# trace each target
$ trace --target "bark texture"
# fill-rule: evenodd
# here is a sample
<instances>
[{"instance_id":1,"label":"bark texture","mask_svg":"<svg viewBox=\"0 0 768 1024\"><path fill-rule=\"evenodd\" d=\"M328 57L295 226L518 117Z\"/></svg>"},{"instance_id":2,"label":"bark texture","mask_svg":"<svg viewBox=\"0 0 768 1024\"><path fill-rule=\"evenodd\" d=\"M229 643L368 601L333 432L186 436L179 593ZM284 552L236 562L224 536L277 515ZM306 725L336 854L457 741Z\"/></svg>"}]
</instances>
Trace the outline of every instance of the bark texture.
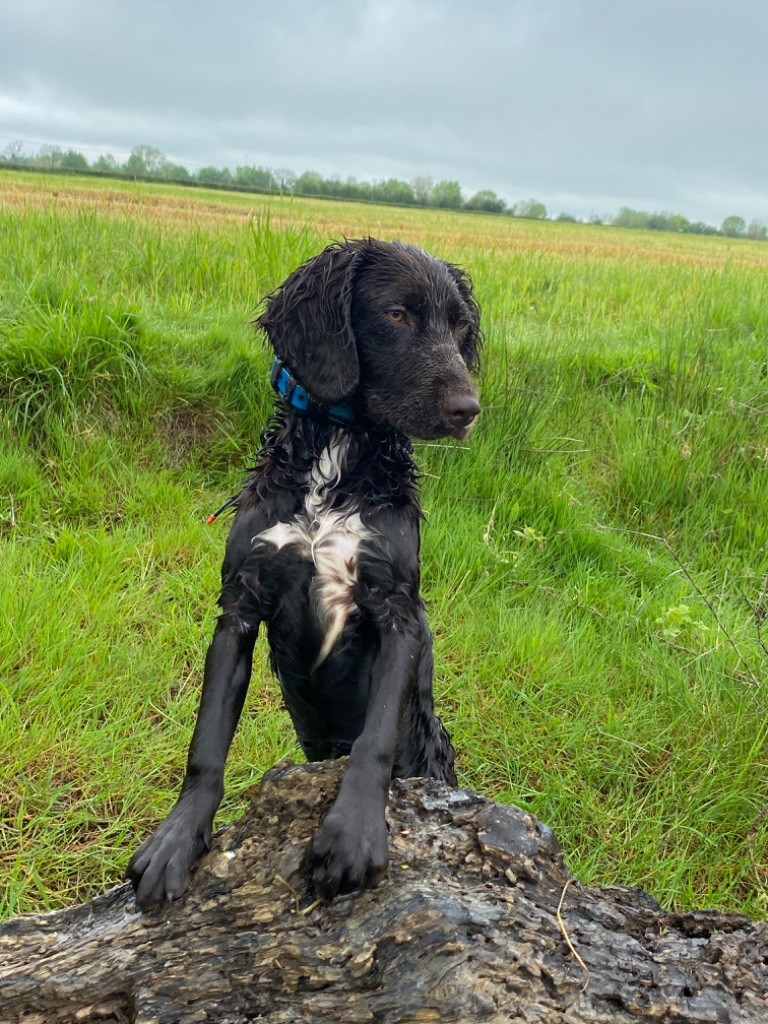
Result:
<instances>
[{"instance_id":1,"label":"bark texture","mask_svg":"<svg viewBox=\"0 0 768 1024\"><path fill-rule=\"evenodd\" d=\"M717 912L667 914L644 892L627 888L586 889L564 867L557 840L548 828L517 808L494 804L474 793L419 780L394 783L390 805L390 876L376 889L313 906L308 900L302 869L304 850L335 794L343 764L279 765L264 777L244 818L220 830L183 899L145 915L137 914L130 888L124 884L84 905L56 913L18 918L0 927L0 1021L28 1024L90 1024L96 1022L183 1024L277 1022L528 1022L560 1024L634 1022L760 1024L768 1023L768 925Z\"/></svg>"}]
</instances>

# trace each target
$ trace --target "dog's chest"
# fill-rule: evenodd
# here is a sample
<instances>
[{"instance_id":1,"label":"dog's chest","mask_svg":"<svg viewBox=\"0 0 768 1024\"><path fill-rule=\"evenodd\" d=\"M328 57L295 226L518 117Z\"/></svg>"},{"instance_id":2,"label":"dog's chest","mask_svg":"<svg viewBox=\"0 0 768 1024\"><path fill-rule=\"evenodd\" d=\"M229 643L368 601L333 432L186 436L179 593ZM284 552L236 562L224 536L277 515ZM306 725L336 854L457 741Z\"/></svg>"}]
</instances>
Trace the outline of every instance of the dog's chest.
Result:
<instances>
[{"instance_id":1,"label":"dog's chest","mask_svg":"<svg viewBox=\"0 0 768 1024\"><path fill-rule=\"evenodd\" d=\"M325 660L340 635L349 616L355 607L353 595L361 546L373 537L373 532L363 524L359 510L346 503L340 507L334 506L334 490L338 485L348 460L349 436L340 431L335 433L317 461L313 463L308 475L308 488L302 509L292 520L279 522L253 537L253 544L266 543L273 546L276 553L289 546L312 564L312 581L309 592L307 613L316 616L323 638L315 663L315 668Z\"/></svg>"}]
</instances>

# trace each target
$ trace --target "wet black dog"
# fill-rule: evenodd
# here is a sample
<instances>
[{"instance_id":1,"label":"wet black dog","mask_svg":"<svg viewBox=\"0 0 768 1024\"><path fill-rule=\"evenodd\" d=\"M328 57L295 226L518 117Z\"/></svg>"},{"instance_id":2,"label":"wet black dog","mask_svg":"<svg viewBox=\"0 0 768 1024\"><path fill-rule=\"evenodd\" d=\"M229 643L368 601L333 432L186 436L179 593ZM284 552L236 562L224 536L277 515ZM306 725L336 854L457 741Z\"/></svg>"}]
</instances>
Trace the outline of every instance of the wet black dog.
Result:
<instances>
[{"instance_id":1,"label":"wet black dog","mask_svg":"<svg viewBox=\"0 0 768 1024\"><path fill-rule=\"evenodd\" d=\"M480 344L479 311L466 273L414 247L368 239L331 246L294 272L269 299L258 321L277 353L272 380L282 397L274 425L266 431L255 470L234 503L236 510L223 565L219 620L206 658L202 697L180 796L170 814L133 856L127 872L141 906L180 895L198 858L209 847L213 820L223 794L224 763L245 700L259 625L266 624L272 665L304 752L310 761L350 755L336 801L314 838L310 859L315 885L325 896L379 882L388 864L388 841L385 811L391 777L425 776L455 783L452 744L432 706L432 640L419 590L420 511L410 436L426 439L467 436L480 409L470 372L477 368Z\"/></svg>"}]
</instances>

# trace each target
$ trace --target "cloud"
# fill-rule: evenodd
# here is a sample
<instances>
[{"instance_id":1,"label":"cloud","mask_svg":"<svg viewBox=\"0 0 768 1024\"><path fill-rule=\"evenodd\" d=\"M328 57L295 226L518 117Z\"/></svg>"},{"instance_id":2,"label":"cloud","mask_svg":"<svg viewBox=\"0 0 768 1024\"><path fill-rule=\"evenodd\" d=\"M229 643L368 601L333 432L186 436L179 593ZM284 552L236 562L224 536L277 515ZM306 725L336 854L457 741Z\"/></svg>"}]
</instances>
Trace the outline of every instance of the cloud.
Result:
<instances>
[{"instance_id":1,"label":"cloud","mask_svg":"<svg viewBox=\"0 0 768 1024\"><path fill-rule=\"evenodd\" d=\"M224 4L101 0L32 0L0 10L4 57L0 73L0 115L9 135L124 153L137 143L150 142L191 167L253 163L371 179L422 174L460 180L468 193L488 186L511 200L535 195L551 206L571 196L573 213L625 205L674 210L717 222L730 213L768 218L764 168L768 163L768 76L762 47L768 34L768 4L763 0L687 3L652 0L640 7L593 0L541 3L528 0L479 0L471 7L455 0L333 0L321 5L290 0L271 6L236 0Z\"/></svg>"}]
</instances>

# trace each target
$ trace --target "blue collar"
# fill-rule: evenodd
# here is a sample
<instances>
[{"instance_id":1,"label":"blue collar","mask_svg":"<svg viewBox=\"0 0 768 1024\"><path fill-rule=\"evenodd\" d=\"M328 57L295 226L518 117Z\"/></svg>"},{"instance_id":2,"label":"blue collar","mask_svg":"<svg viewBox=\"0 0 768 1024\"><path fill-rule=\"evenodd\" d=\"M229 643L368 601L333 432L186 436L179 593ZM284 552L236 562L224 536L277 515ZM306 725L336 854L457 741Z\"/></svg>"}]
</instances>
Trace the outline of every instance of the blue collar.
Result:
<instances>
[{"instance_id":1,"label":"blue collar","mask_svg":"<svg viewBox=\"0 0 768 1024\"><path fill-rule=\"evenodd\" d=\"M280 358L276 356L272 364L270 375L270 380L273 387L281 396L288 407L298 413L327 419L345 426L351 426L355 420L355 412L350 404L339 404L331 406L324 405L312 397L293 377Z\"/></svg>"}]
</instances>

